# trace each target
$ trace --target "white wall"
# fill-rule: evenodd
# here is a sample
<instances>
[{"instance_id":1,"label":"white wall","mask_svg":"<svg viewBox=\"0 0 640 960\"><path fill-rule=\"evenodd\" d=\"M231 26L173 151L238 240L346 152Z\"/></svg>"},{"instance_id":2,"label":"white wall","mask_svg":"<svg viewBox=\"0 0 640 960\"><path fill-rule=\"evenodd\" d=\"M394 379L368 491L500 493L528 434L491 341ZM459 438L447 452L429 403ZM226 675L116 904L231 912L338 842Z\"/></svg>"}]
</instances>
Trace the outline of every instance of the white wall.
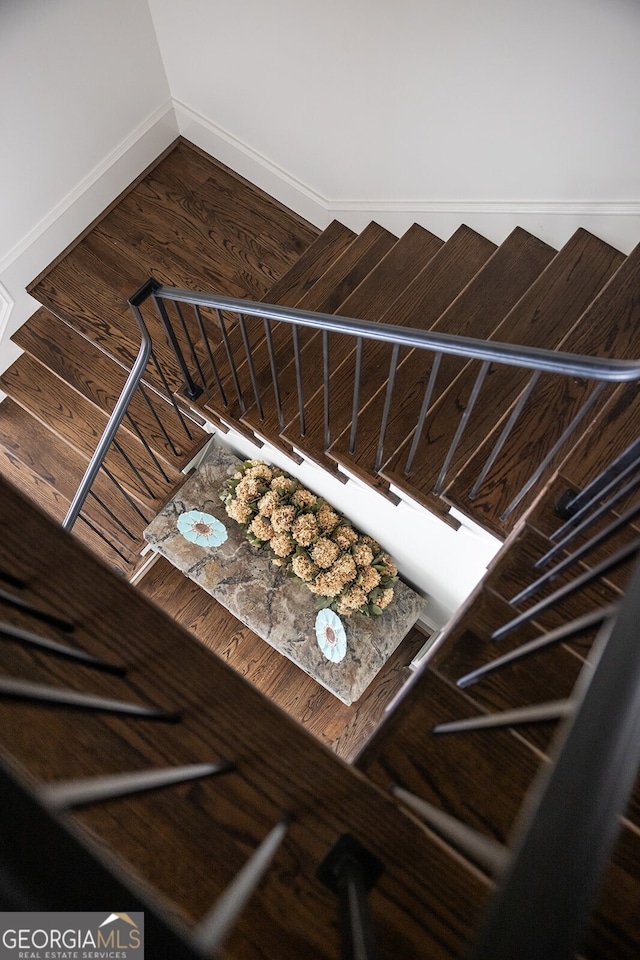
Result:
<instances>
[{"instance_id":1,"label":"white wall","mask_svg":"<svg viewBox=\"0 0 640 960\"><path fill-rule=\"evenodd\" d=\"M563 242L581 224L628 252L640 237L640 111L636 108L640 91L640 5L634 0L460 0L285 0L236 0L232 3L197 0L149 0L182 131L247 173L262 176L268 189L280 178L281 197L287 201L301 184L299 207L318 222L336 215L358 228L372 215L399 231L416 218L446 237L464 220L499 241L517 221L554 244Z\"/></svg>"},{"instance_id":2,"label":"white wall","mask_svg":"<svg viewBox=\"0 0 640 960\"><path fill-rule=\"evenodd\" d=\"M0 322L6 339L37 306L24 292L25 286L177 136L175 117L147 0L1 0L0 11L0 137ZM6 301L16 301L11 312L5 308Z\"/></svg>"}]
</instances>

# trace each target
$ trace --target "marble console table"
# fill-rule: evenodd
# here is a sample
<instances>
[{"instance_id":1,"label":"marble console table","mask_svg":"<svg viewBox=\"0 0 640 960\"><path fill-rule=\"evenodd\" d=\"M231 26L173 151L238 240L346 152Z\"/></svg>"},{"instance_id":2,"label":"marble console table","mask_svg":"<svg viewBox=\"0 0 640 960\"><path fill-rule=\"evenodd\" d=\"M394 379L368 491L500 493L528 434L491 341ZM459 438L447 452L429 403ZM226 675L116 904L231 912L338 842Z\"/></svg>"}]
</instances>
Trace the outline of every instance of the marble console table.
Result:
<instances>
[{"instance_id":1,"label":"marble console table","mask_svg":"<svg viewBox=\"0 0 640 960\"><path fill-rule=\"evenodd\" d=\"M150 546L227 608L245 625L316 680L346 705L358 700L426 607L426 601L400 581L396 585L394 599L379 618L369 618L359 615L341 618L346 632L347 650L345 658L336 664L328 660L318 646L315 630L314 596L302 583L292 580L263 553L247 542L244 528L228 517L218 495L231 467L239 463L237 456L217 446L147 528L143 534ZM217 547L200 546L184 538L177 528L178 516L190 510L199 510L215 517L225 525L228 537Z\"/></svg>"}]
</instances>

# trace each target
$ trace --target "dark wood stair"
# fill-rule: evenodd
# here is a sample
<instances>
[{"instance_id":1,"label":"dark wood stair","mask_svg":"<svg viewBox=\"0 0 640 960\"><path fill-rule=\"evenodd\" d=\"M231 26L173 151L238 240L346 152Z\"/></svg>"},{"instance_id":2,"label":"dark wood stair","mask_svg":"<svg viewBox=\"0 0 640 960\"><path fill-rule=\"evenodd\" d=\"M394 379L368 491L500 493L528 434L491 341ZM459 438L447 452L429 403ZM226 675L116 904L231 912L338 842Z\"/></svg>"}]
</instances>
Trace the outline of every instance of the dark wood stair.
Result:
<instances>
[{"instance_id":1,"label":"dark wood stair","mask_svg":"<svg viewBox=\"0 0 640 960\"><path fill-rule=\"evenodd\" d=\"M513 724L503 727L457 733L433 733L437 726L469 717L487 716L531 704L562 699L569 696L598 628L587 626L573 637L551 644L534 654L483 675L461 689L457 682L473 671L560 625L620 598L620 589L605 580L589 585L546 612L498 640L492 639L494 631L532 603L514 607L509 601L517 590L534 579L533 564L551 542L537 527L551 531L561 523L554 511L558 496L565 487L565 479L561 476L513 533L491 565L488 574L448 628L443 639L394 712L361 753L356 764L382 788L396 784L454 816L486 836L505 842L515 827L524 797L541 763L552 753L557 721ZM640 927L634 903L640 892L637 858L640 847L640 784L639 780L621 824L621 830L604 882L582 955L589 958L632 957L636 955ZM536 600L569 581L569 574L558 577ZM630 537L628 529L607 549L611 552Z\"/></svg>"},{"instance_id":2,"label":"dark wood stair","mask_svg":"<svg viewBox=\"0 0 640 960\"><path fill-rule=\"evenodd\" d=\"M371 290L379 288L378 300L372 300L369 290L364 304L344 303L344 316L348 311L357 318L375 320L400 326L428 329L434 325L447 306L493 253L495 245L463 225L446 243L435 250L432 245L426 254L431 255L423 267L399 294L393 289L394 300L390 305L385 296L386 282L379 283L375 273L371 278ZM337 437L350 426L356 365L355 352L352 348L331 373L329 387L329 418L332 437ZM321 392L317 391L310 400L310 416L304 438L301 434L299 418L293 420L284 428L287 439L311 458L322 465L335 467L335 458L325 451L324 422L320 405ZM366 341L363 347L360 386L361 403L365 403L384 381L389 349L377 341Z\"/></svg>"},{"instance_id":3,"label":"dark wood stair","mask_svg":"<svg viewBox=\"0 0 640 960\"><path fill-rule=\"evenodd\" d=\"M535 401L520 418L501 452L499 460L489 472L473 502L473 513L484 526L498 530L502 526L501 515L526 479L526 464L534 461L540 464L553 450L556 442L593 389L592 385L581 379L572 380L544 375L535 388ZM640 321L638 291L640 284L640 247L637 247L622 263L572 327L558 343L557 349L591 356L633 359L638 355L637 331ZM607 430L592 429L615 391L615 386L609 386L595 403L583 428L571 442L575 443L586 429L590 431L593 460L604 462L606 453L603 445L608 443L609 429L614 435L618 429L609 421ZM453 502L469 504L468 492L476 478L481 455L485 457L488 443L462 469L445 496ZM545 476L550 479L570 451L566 444L546 466ZM600 275L602 282L619 258L610 249L610 256L600 262L605 269ZM511 524L526 512L527 504L524 500L512 512L509 519ZM552 419L542 414L549 410L557 411ZM556 415L562 409L563 416Z\"/></svg>"},{"instance_id":4,"label":"dark wood stair","mask_svg":"<svg viewBox=\"0 0 640 960\"><path fill-rule=\"evenodd\" d=\"M517 229L503 243L432 327L439 332L490 340L503 318L530 288L553 257L554 250L525 231ZM421 350L412 350L402 361L397 372L398 382L407 384L402 393L402 402L395 407L395 415L389 419L384 437L384 449L378 452L379 437L386 395L386 383L359 413L359 426L362 436L354 451L350 451L348 430L336 439L330 450L330 455L353 472L373 482L381 466L389 460L389 455L413 439L413 434L407 442L407 425L417 423L423 398L426 370L430 369L430 361ZM454 379L465 364L460 358L444 355L440 363L432 405L436 404L440 390ZM422 461L416 471L422 479L424 470ZM437 464L437 456L427 458L430 463ZM455 434L456 421L452 430L446 430L451 437ZM414 492L414 483L409 490L403 485L411 496ZM389 481L378 479L383 484ZM376 470L377 457L380 461Z\"/></svg>"},{"instance_id":5,"label":"dark wood stair","mask_svg":"<svg viewBox=\"0 0 640 960\"><path fill-rule=\"evenodd\" d=\"M335 960L340 950L337 900L317 876L318 867L343 834L352 835L385 866L369 897L380 959L433 957L454 960L466 950L491 886L489 880L439 838L406 815L385 792L323 747L224 663L109 570L4 483L0 490L0 572L9 568L25 585L16 590L22 599L65 618L72 628L63 633L0 601L2 622L30 629L126 668L126 676L117 676L11 642L2 642L2 673L34 682L175 711L172 723L52 706L0 697L0 753L33 789L53 781L229 759L235 766L227 775L74 809L64 815L85 843L108 853L112 869L193 930L273 826L288 814L292 821L279 852L220 955L247 959L261 955L289 959ZM39 545L37 550L24 550L25 542ZM67 866L63 857L58 869L62 877Z\"/></svg>"},{"instance_id":6,"label":"dark wood stair","mask_svg":"<svg viewBox=\"0 0 640 960\"><path fill-rule=\"evenodd\" d=\"M503 319L486 335L488 339L527 346L555 349L578 321L582 313L624 260L620 253L584 231L579 231L552 260ZM465 365L458 362L459 372L433 404L425 420L420 444L409 475L404 470L413 435L400 444L381 469L384 477L426 505L441 499L433 493L461 415L468 406L478 371L478 365L475 361ZM531 372L495 365L489 371L478 403L449 465L449 477L454 476L473 459L478 448L489 449L488 437L492 437L507 415L496 422L496 413L510 408L531 378ZM465 511L479 522L480 513L475 500L465 500ZM502 536L514 525L512 521L508 524L492 524L490 529ZM474 463L474 483L482 465ZM456 491L455 483L447 483L447 492ZM453 494L449 501L459 506L461 501ZM537 410L549 408L536 405Z\"/></svg>"},{"instance_id":7,"label":"dark wood stair","mask_svg":"<svg viewBox=\"0 0 640 960\"><path fill-rule=\"evenodd\" d=\"M296 731L290 756L286 718L260 698L256 711L280 745L266 792L272 797L289 779L293 755L310 761L307 785L321 783L320 803L355 803L357 829L387 850L400 838L393 875L376 906L380 919L394 901L392 931L383 935L383 956L457 956L464 948L489 883L484 874L392 803L385 793L392 779L502 843L509 835L536 770L545 763L557 723L550 721L491 731L431 736L432 725L566 696L589 653L595 631L586 631L460 690L460 676L571 618L620 597L625 570L583 589L496 642L491 632L566 581L563 575L529 601L513 606L512 596L531 579L531 566L550 543L556 501L568 484L580 489L602 463L637 435L639 388L620 386L604 396L575 442L576 456L566 461L542 500L527 498L506 522L500 516L522 477L549 450L586 391L582 382L560 387L545 377L530 418L522 420L477 498L467 500L481 461L523 390L528 376L510 368L502 380L491 368L486 388L493 404L480 404L452 462L443 497L432 493L456 420L469 403L472 368L459 359L444 358L411 477L405 477L402 463L432 369L433 356L403 348L398 368L399 408L388 424L383 470L376 472L377 433L389 372L389 346L370 340L363 345L357 443L350 449L356 345L343 336L334 340L329 385L330 450L325 450L321 334L312 329L300 334L307 411L303 430L295 399L290 325L273 325L284 396L282 419L276 415L268 354L260 321L251 337L258 380L265 396L262 415L251 401L243 408L231 388L224 404L212 388L193 404L182 395L183 380L158 319L144 310L169 382L182 408L321 465L347 480L340 466L392 500L389 483L455 526L448 512L453 504L507 541L482 584L448 626L444 643L358 758L359 773L331 762ZM613 356L633 357L638 318L640 247L629 258L582 230L558 252L520 229L499 246L463 225L444 243L416 224L399 239L374 223L357 236L335 221L323 233L182 142L29 288L44 306L14 338L26 352L1 381L11 397L0 406L0 470L58 521L63 517L138 346L137 330L125 300L151 275L166 284L407 327ZM191 749L253 702L201 646L169 648L175 629L154 613L151 647L134 651L141 691L188 693ZM137 397L132 411L171 480L150 499L136 484L122 514L131 537L112 524L110 481L101 477L75 532L96 553L111 543L111 565L128 576L136 566L142 528L205 435L194 422L192 443L176 432L164 437L144 399ZM585 955L591 960L632 957L640 939L638 924L640 810L637 790L626 817ZM183 831L171 809L161 807L160 832L168 831L172 867L183 842L205 885L194 892L192 875L178 877L180 908L194 917L211 891L196 817ZM335 946L335 931L306 907L289 955L322 957ZM245 817L242 792L231 792L223 801L234 830L255 840L266 814L253 794ZM283 881L270 888L262 904L271 936L278 938L287 904L298 910L297 888ZM174 880L147 859L139 836L127 836L122 849L140 871L170 888ZM399 859L414 850L423 878L408 892L399 878ZM98 614L114 652L121 648L121 638L109 607ZM96 763L95 743L119 755L109 732L96 725L96 740L81 762ZM23 761L29 750L9 708L10 747ZM322 845L305 823L298 862ZM117 847L117 831L88 816L87 827ZM422 941L414 916L433 905L432 927ZM30 537L48 537L37 514L24 511ZM146 379L154 404L169 406L152 371ZM229 389L230 375L219 335L211 341ZM17 655L11 662L45 676L41 661ZM244 392L252 400L250 368L242 361L237 369ZM140 440L130 428L125 445L131 459L140 457ZM41 577L20 554L16 561L46 594ZM308 904L318 893L307 872L301 888ZM84 556L62 536L61 556ZM323 838L339 826L332 813L323 824ZM242 340L237 322L229 321L230 337L237 346ZM115 461L113 472L130 481L128 467ZM126 749L138 749L139 738L126 733ZM90 561L79 579L99 575ZM14 533L0 548L19 550ZM207 352L198 344L198 358L207 367ZM44 751L37 773L50 768ZM371 814L373 800L382 802L381 813ZM68 744L73 728L63 725Z\"/></svg>"}]
</instances>

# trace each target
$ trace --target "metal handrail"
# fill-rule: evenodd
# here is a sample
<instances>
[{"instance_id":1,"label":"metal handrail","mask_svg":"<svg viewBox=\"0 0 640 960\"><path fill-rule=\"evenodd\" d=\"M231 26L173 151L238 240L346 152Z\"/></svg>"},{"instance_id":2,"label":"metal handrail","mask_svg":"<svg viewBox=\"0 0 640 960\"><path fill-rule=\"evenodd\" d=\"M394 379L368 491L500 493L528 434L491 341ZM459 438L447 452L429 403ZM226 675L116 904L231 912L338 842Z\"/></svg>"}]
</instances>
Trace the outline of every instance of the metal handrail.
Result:
<instances>
[{"instance_id":1,"label":"metal handrail","mask_svg":"<svg viewBox=\"0 0 640 960\"><path fill-rule=\"evenodd\" d=\"M602 875L619 830L619 816L624 813L640 762L640 645L637 638L640 619L640 567L637 563L615 621L603 625L587 666L583 669L576 690L580 706L559 734L560 748L552 768L544 771L523 812L512 857L481 932L469 955L470 960L568 960L580 946Z\"/></svg>"},{"instance_id":2,"label":"metal handrail","mask_svg":"<svg viewBox=\"0 0 640 960\"><path fill-rule=\"evenodd\" d=\"M70 530L77 519L98 474L117 431L125 416L134 393L139 385L152 352L152 342L151 337L137 306L148 296L147 288L156 284L153 280L142 287L129 301L140 330L141 341L137 356L121 393L108 420L107 425L93 455L62 523L63 529Z\"/></svg>"},{"instance_id":3,"label":"metal handrail","mask_svg":"<svg viewBox=\"0 0 640 960\"><path fill-rule=\"evenodd\" d=\"M246 300L196 292L162 285L154 287L153 294L155 298L239 313L304 326L412 347L429 348L443 353L548 372L612 382L627 382L640 378L640 359L631 361L598 358L565 352L533 347L523 347L503 342L486 340L392 325Z\"/></svg>"}]
</instances>

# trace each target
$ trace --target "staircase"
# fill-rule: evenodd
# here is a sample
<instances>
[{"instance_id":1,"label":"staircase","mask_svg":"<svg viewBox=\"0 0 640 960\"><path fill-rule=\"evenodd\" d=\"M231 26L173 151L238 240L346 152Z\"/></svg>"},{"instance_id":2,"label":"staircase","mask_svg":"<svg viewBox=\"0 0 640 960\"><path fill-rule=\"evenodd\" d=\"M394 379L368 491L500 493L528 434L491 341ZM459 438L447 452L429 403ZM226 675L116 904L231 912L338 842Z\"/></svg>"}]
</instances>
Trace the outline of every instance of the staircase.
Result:
<instances>
[{"instance_id":1,"label":"staircase","mask_svg":"<svg viewBox=\"0 0 640 960\"><path fill-rule=\"evenodd\" d=\"M449 625L437 651L350 766L345 765L65 536L6 489L0 501L8 534L1 547L0 568L20 581L19 593L80 625L77 644L100 658L127 659L126 681L6 644L2 663L10 675L156 704L185 715L179 725L88 716L80 736L75 713L3 700L2 753L31 784L54 778L112 773L123 768L237 759L239 775L179 792L123 801L73 814L84 835L116 852L121 869L156 887L188 928L200 921L241 862L287 811L296 815L277 860L221 955L232 957L336 957L339 951L333 901L315 873L341 834L353 835L386 866L370 897L381 957L461 957L475 934L491 883L489 864L433 820L417 821L410 794L457 818L495 846L507 843L536 772L548 762L551 739L601 623L594 611L620 603L632 554L573 591L576 564L528 598L513 599L537 577L532 567L547 551L559 521L555 506L567 490L581 490L637 437L639 389L635 382L594 386L589 377L568 377L397 343L281 322L270 324L203 305L192 311L177 300L166 307L179 359L155 311L143 308L155 353L74 533L118 573L130 578L138 568L142 530L181 481L181 474L214 430L235 430L258 444L267 442L294 460L310 459L347 484L350 475L396 504L405 496L456 528L452 505L506 541L483 582ZM0 473L58 521L62 520L137 353L139 335L126 301L148 276L173 287L324 314L447 338L457 337L620 360L633 360L640 299L640 247L627 257L581 229L558 252L519 228L497 246L464 225L445 242L415 224L399 239L374 222L357 236L337 222L320 232L184 142L177 145L29 289L43 306L13 338L25 352L0 379L8 398L0 406ZM635 793L626 812L582 956L594 959L638 956L639 821ZM503 668L478 671L498 656L587 615L592 619ZM632 519L576 563L583 574L635 540ZM16 627L33 631L33 615L4 601L0 613ZM598 529L605 529L635 501L605 510ZM513 716L511 710L550 702L546 711ZM43 543L41 568L22 544ZM491 635L527 610L497 645ZM446 723L482 717L457 731ZM196 390L186 389L180 354ZM135 625L123 648L122 623Z\"/></svg>"}]
</instances>

